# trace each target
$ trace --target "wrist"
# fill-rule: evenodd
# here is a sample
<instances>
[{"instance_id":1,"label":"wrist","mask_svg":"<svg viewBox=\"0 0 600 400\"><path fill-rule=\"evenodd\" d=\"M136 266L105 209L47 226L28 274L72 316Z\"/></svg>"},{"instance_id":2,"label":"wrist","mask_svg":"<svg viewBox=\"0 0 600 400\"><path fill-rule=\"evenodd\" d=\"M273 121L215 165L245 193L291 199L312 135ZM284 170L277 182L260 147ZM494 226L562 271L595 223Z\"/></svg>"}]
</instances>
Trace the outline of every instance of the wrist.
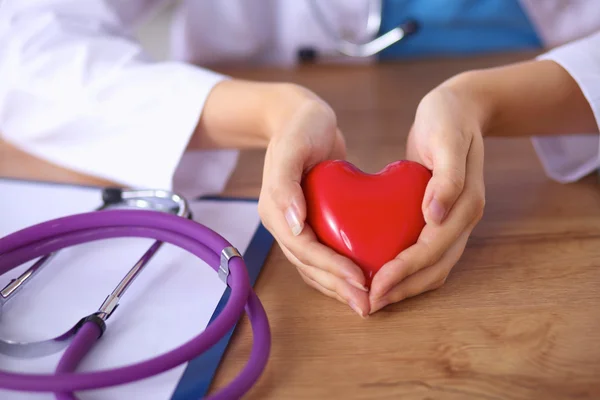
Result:
<instances>
[{"instance_id":1,"label":"wrist","mask_svg":"<svg viewBox=\"0 0 600 400\"><path fill-rule=\"evenodd\" d=\"M302 87L290 84L259 82L232 79L221 82L214 87L206 101L203 112L193 136L190 141L189 148L197 149L216 148L265 148L272 139L283 126L298 113L309 108L318 103L317 96Z\"/></svg>"},{"instance_id":2,"label":"wrist","mask_svg":"<svg viewBox=\"0 0 600 400\"><path fill-rule=\"evenodd\" d=\"M474 120L475 124L479 127L481 135L485 136L494 130L495 121L497 116L497 102L494 96L494 91L489 88L486 84L489 80L484 70L474 70L461 73L449 79L439 86L445 90L449 90L460 102L463 106L464 110L468 110L468 116Z\"/></svg>"},{"instance_id":3,"label":"wrist","mask_svg":"<svg viewBox=\"0 0 600 400\"><path fill-rule=\"evenodd\" d=\"M450 79L442 85L450 88L464 98L473 109L474 116L478 118L483 136L508 136L517 137L537 135L562 135L580 132L597 133L598 129L592 109L578 84L568 71L556 62L549 60L533 60L525 62L476 71L466 72Z\"/></svg>"},{"instance_id":4,"label":"wrist","mask_svg":"<svg viewBox=\"0 0 600 400\"><path fill-rule=\"evenodd\" d=\"M284 83L271 84L268 89L268 93L266 97L266 103L263 108L263 127L264 131L263 136L269 142L276 138L280 135L284 134L287 126L293 126L295 121L325 121L331 125L331 131L333 131L337 125L336 117L334 112L330 106L313 92L299 85Z\"/></svg>"},{"instance_id":5,"label":"wrist","mask_svg":"<svg viewBox=\"0 0 600 400\"><path fill-rule=\"evenodd\" d=\"M255 82L240 80L227 80L216 85L207 99L203 113L189 145L190 148L264 148L288 126L294 121L303 120L318 120L332 123L332 129L336 126L335 114L331 108L313 92L298 85L286 83Z\"/></svg>"}]
</instances>

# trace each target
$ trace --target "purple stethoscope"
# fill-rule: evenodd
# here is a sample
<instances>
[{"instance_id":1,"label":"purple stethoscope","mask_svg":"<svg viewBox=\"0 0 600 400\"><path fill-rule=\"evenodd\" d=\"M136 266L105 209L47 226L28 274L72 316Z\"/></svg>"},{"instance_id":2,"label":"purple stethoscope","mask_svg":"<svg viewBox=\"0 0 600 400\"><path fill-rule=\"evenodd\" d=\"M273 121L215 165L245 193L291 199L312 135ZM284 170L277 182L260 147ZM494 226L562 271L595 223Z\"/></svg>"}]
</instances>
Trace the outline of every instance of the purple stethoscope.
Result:
<instances>
[{"instance_id":1,"label":"purple stethoscope","mask_svg":"<svg viewBox=\"0 0 600 400\"><path fill-rule=\"evenodd\" d=\"M120 385L151 377L192 360L208 350L231 330L245 311L251 323L253 335L253 346L247 365L229 385L210 397L212 399L236 399L242 397L257 381L266 367L270 352L271 336L267 316L260 301L252 289L245 263L238 250L217 233L191 219L191 212L185 199L171 192L159 190L125 190L108 188L103 191L103 205L94 211L55 219L25 228L0 239L0 276L27 262L40 258L34 265L0 291L0 309L27 282L63 248L103 239L125 237L151 238L157 240L130 270L96 312L84 317L65 333L55 338L38 342L22 342L0 339L0 353L15 357L28 358L39 357L65 350L53 374L26 374L0 371L0 388L17 391L38 392L52 392L58 400L76 399L74 392ZM223 282L231 288L231 295L223 311L207 327L202 333L175 349L149 360L113 369L84 373L75 372L78 365L105 331L106 322L118 306L119 300L163 243L170 243L195 255L214 269Z\"/></svg>"}]
</instances>

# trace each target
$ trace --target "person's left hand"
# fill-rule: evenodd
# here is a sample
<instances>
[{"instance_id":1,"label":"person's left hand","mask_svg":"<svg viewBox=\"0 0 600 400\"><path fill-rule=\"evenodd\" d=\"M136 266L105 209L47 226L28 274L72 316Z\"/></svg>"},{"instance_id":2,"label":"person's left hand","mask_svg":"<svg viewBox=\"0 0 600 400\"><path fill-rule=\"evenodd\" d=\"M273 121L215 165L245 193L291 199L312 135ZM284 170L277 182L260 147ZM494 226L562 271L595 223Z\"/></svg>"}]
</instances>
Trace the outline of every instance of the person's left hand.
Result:
<instances>
[{"instance_id":1,"label":"person's left hand","mask_svg":"<svg viewBox=\"0 0 600 400\"><path fill-rule=\"evenodd\" d=\"M462 255L471 232L482 217L485 203L485 192L483 174L484 153L483 146L481 115L477 102L471 101L467 93L463 93L450 86L443 85L426 95L419 105L414 123L407 142L407 158L420 163L432 171L433 175L427 187L422 207L426 223L417 242L386 264L375 274L370 290L370 308L373 313L388 305L442 286L451 270Z\"/></svg>"}]
</instances>

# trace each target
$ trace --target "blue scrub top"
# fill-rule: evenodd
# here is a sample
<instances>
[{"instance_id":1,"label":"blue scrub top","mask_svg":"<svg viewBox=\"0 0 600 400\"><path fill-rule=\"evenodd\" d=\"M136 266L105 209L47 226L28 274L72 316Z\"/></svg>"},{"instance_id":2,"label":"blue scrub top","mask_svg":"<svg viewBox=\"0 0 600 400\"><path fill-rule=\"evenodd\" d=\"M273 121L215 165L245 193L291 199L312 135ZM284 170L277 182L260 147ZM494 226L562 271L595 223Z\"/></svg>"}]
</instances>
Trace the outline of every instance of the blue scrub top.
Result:
<instances>
[{"instance_id":1,"label":"blue scrub top","mask_svg":"<svg viewBox=\"0 0 600 400\"><path fill-rule=\"evenodd\" d=\"M538 49L542 47L542 43L528 17L517 0L383 0L380 35L410 19L416 20L420 30L381 52L379 56L380 60L430 56L461 55L480 54L494 52Z\"/></svg>"}]
</instances>

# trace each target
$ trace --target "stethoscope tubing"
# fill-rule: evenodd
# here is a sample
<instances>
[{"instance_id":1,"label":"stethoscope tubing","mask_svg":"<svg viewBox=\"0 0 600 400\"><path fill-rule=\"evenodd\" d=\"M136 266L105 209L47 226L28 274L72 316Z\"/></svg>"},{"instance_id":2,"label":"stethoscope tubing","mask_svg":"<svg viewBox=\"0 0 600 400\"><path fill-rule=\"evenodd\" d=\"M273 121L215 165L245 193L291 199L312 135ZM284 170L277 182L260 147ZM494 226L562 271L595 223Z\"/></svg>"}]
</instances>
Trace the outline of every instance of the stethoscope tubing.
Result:
<instances>
[{"instance_id":1,"label":"stethoscope tubing","mask_svg":"<svg viewBox=\"0 0 600 400\"><path fill-rule=\"evenodd\" d=\"M71 373L74 372L79 364L83 359L92 349L94 345L102 334L101 329L95 323L89 322L84 324L76 334L71 343L66 349L57 366L55 372L57 374ZM57 400L78 400L72 392L59 392L53 394Z\"/></svg>"},{"instance_id":2,"label":"stethoscope tubing","mask_svg":"<svg viewBox=\"0 0 600 400\"><path fill-rule=\"evenodd\" d=\"M226 280L231 289L231 295L222 312L202 333L175 349L151 359L115 369L82 373L73 373L78 364L91 349L101 333L99 328L94 322L88 322L79 330L58 364L56 374L24 374L0 371L0 387L14 390L40 392L54 392L58 399L74 399L72 392L101 388L128 383L150 377L178 366L200 355L218 342L227 332L233 328L245 310L252 324L254 339L251 355L246 366L231 384L214 395L211 399L239 398L255 384L265 367L269 357L271 338L269 325L264 308L251 288L245 264L241 258L235 256L229 260L230 273ZM208 228L191 220L165 213L139 210L107 210L74 215L45 222L24 229L0 239L0 275L28 261L75 245L103 239L123 237L135 237L150 238L177 246L197 256L218 272L220 264L220 255L223 249L231 246L224 238Z\"/></svg>"}]
</instances>

